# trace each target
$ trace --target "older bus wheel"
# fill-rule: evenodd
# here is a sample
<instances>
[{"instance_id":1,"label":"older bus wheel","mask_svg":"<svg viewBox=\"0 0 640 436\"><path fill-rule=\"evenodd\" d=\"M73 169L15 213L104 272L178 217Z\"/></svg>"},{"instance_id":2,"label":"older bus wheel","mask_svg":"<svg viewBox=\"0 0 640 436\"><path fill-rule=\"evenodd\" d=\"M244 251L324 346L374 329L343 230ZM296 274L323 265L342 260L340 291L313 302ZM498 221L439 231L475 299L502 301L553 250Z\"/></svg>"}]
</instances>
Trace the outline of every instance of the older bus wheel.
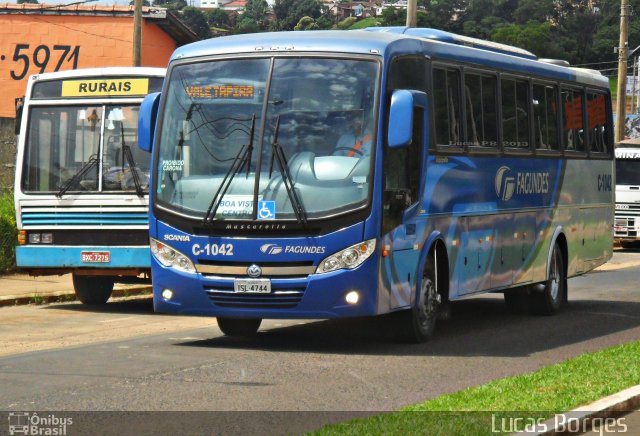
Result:
<instances>
[{"instance_id":1,"label":"older bus wheel","mask_svg":"<svg viewBox=\"0 0 640 436\"><path fill-rule=\"evenodd\" d=\"M73 284L76 296L78 300L85 304L101 305L106 303L110 297L114 286L114 278L105 276L86 276L73 274L72 277Z\"/></svg>"}]
</instances>

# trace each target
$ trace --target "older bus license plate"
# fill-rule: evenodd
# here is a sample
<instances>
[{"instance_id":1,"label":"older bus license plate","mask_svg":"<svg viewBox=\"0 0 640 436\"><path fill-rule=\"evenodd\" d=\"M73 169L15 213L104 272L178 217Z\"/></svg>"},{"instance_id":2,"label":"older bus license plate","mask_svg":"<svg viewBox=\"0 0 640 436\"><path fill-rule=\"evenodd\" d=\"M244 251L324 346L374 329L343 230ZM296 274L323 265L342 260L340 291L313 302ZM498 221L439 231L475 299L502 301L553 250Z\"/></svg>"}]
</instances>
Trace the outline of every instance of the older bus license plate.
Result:
<instances>
[{"instance_id":1,"label":"older bus license plate","mask_svg":"<svg viewBox=\"0 0 640 436\"><path fill-rule=\"evenodd\" d=\"M81 262L86 263L110 263L110 252L106 251L82 251L81 254Z\"/></svg>"},{"instance_id":2,"label":"older bus license plate","mask_svg":"<svg viewBox=\"0 0 640 436\"><path fill-rule=\"evenodd\" d=\"M237 293L271 293L271 283L270 279L234 279L234 291Z\"/></svg>"}]
</instances>

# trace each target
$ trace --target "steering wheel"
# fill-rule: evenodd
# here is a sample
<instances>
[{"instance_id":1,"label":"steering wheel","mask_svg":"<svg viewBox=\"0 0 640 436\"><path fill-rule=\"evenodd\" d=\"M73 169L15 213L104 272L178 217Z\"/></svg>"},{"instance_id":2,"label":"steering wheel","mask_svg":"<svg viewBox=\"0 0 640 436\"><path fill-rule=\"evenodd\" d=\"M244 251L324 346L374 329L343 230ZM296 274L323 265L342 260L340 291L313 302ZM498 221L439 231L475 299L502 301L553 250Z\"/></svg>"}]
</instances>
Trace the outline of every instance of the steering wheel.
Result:
<instances>
[{"instance_id":1,"label":"steering wheel","mask_svg":"<svg viewBox=\"0 0 640 436\"><path fill-rule=\"evenodd\" d=\"M363 156L364 154L364 152L362 150L354 148L355 147L336 147L334 150L333 154L334 154L339 151L347 151L355 153L359 155L359 156Z\"/></svg>"}]
</instances>

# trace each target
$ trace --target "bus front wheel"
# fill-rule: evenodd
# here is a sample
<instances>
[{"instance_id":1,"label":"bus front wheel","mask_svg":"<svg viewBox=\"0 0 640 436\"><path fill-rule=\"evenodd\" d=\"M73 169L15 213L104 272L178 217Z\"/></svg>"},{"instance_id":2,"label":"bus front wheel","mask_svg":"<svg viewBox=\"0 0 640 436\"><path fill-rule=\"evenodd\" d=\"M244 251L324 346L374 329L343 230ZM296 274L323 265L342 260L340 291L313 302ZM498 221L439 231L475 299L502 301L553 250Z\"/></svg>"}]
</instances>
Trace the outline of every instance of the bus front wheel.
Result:
<instances>
[{"instance_id":1,"label":"bus front wheel","mask_svg":"<svg viewBox=\"0 0 640 436\"><path fill-rule=\"evenodd\" d=\"M110 297L113 290L115 280L113 277L103 276L86 276L73 274L72 279L76 298L84 304L101 305L106 303Z\"/></svg>"},{"instance_id":2,"label":"bus front wheel","mask_svg":"<svg viewBox=\"0 0 640 436\"><path fill-rule=\"evenodd\" d=\"M402 334L405 339L411 342L418 343L424 342L432 336L435 330L436 321L438 316L438 308L440 301L440 296L436 287L434 252L432 251L428 256L420 286L419 292L416 296L416 302L413 308L402 312Z\"/></svg>"},{"instance_id":3,"label":"bus front wheel","mask_svg":"<svg viewBox=\"0 0 640 436\"><path fill-rule=\"evenodd\" d=\"M217 317L218 328L227 336L241 337L252 336L256 334L262 321L262 318L235 318Z\"/></svg>"},{"instance_id":4,"label":"bus front wheel","mask_svg":"<svg viewBox=\"0 0 640 436\"><path fill-rule=\"evenodd\" d=\"M543 285L542 291L534 291L530 294L531 300L531 307L533 312L540 315L553 315L559 310L565 298L567 290L567 276L560 246L557 242L552 251L548 277L547 281Z\"/></svg>"}]
</instances>

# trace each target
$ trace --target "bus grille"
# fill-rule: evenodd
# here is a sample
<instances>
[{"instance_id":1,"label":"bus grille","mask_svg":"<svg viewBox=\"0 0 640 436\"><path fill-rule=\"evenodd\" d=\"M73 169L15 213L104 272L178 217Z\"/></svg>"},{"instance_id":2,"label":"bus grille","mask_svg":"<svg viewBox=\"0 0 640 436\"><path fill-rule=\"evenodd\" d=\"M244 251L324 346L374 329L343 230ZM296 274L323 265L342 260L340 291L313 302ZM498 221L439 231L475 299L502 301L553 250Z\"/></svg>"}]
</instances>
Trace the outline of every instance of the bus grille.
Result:
<instances>
[{"instance_id":1,"label":"bus grille","mask_svg":"<svg viewBox=\"0 0 640 436\"><path fill-rule=\"evenodd\" d=\"M635 230L636 220L635 218L624 218L616 217L615 220L614 233L614 237L630 237L637 238L637 231Z\"/></svg>"},{"instance_id":2,"label":"bus grille","mask_svg":"<svg viewBox=\"0 0 640 436\"><path fill-rule=\"evenodd\" d=\"M95 205L61 206L44 206L22 205L21 218L23 226L42 226L47 227L68 226L93 228L103 226L148 226L147 206L126 206L93 204Z\"/></svg>"},{"instance_id":3,"label":"bus grille","mask_svg":"<svg viewBox=\"0 0 640 436\"><path fill-rule=\"evenodd\" d=\"M268 294L260 294L238 293L234 292L233 285L228 287L224 286L217 286L205 289L210 299L216 306L230 308L253 308L276 309L285 309L297 307L304 295L304 288L280 288L273 285L272 293Z\"/></svg>"}]
</instances>

